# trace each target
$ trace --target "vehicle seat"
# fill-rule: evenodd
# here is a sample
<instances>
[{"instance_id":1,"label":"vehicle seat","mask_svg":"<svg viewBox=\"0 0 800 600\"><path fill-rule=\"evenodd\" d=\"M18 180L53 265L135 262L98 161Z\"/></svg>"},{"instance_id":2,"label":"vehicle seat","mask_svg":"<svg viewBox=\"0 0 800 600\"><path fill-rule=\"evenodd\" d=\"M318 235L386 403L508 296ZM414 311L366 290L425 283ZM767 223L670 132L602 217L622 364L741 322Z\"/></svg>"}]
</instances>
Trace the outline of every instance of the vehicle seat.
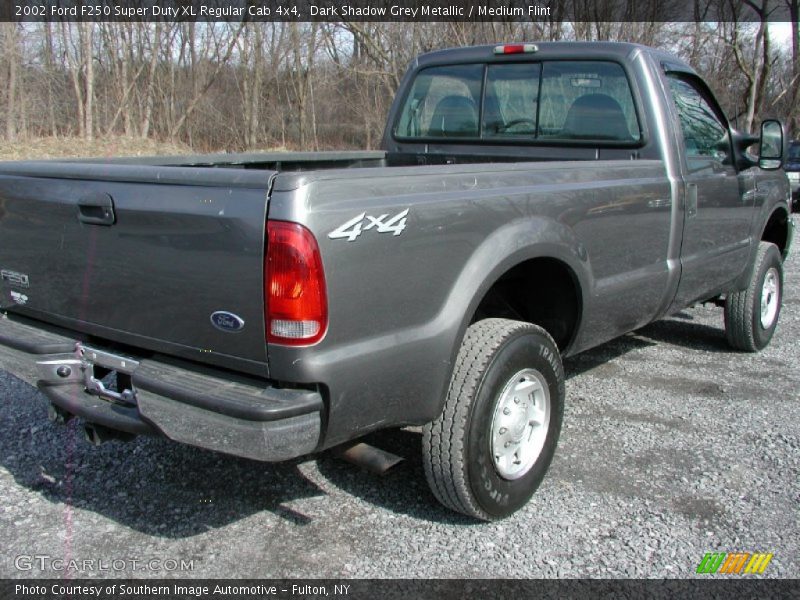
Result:
<instances>
[{"instance_id":1,"label":"vehicle seat","mask_svg":"<svg viewBox=\"0 0 800 600\"><path fill-rule=\"evenodd\" d=\"M628 128L626 117L619 103L611 97L605 94L594 93L582 96L576 99L571 106L567 114L562 133L567 139L591 139L625 141L631 141L632 137Z\"/></svg>"},{"instance_id":2,"label":"vehicle seat","mask_svg":"<svg viewBox=\"0 0 800 600\"><path fill-rule=\"evenodd\" d=\"M499 104L495 95L487 93L484 99L483 131L492 134L498 133L504 124Z\"/></svg>"},{"instance_id":3,"label":"vehicle seat","mask_svg":"<svg viewBox=\"0 0 800 600\"><path fill-rule=\"evenodd\" d=\"M478 136L478 111L475 103L470 97L455 95L450 95L441 99L435 107L428 131L428 135L432 137Z\"/></svg>"}]
</instances>

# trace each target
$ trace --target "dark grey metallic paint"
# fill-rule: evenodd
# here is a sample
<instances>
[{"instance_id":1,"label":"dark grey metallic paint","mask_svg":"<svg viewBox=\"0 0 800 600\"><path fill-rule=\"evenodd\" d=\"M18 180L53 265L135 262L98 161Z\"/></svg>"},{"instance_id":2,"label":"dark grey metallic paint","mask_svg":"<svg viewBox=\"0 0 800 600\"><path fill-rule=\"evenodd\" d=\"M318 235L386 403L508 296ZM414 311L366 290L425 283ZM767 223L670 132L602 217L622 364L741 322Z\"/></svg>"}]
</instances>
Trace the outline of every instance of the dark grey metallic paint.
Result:
<instances>
[{"instance_id":1,"label":"dark grey metallic paint","mask_svg":"<svg viewBox=\"0 0 800 600\"><path fill-rule=\"evenodd\" d=\"M84 180L0 175L0 227L3 249L1 263L30 277L27 304L13 307L19 313L125 343L267 376L264 341L263 288L263 243L269 173L248 173L258 178L259 188L216 185L167 185L159 183ZM81 200L93 192L101 192L113 198L116 221L111 227L80 222ZM213 326L209 317L218 310L236 313L247 325L234 336ZM12 307L6 287L0 303L4 309Z\"/></svg>"},{"instance_id":2,"label":"dark grey metallic paint","mask_svg":"<svg viewBox=\"0 0 800 600\"><path fill-rule=\"evenodd\" d=\"M774 211L788 211L786 177L753 167L721 173L688 173L681 149L681 136L660 65L671 56L631 44L542 44L537 56L494 57L489 47L433 53L415 60L403 84L407 86L418 68L434 64L562 58L617 60L630 77L643 137L639 147L594 147L585 143L562 145L410 144L392 139L391 133L402 92L390 113L384 143L388 153L289 155L225 155L218 163L197 157L174 162L182 167L35 163L0 165L0 267L31 274L31 291L43 284L48 292L25 308L11 306L6 283L1 286L3 307L107 339L269 378L270 382L319 390L325 403L318 447L328 447L381 427L430 421L439 414L460 340L485 292L509 269L529 259L548 256L568 268L578 289L581 312L577 330L564 349L566 355L584 350L697 301L742 288L766 221ZM317 238L325 269L330 317L326 336L314 347L264 345L262 261L265 217L305 224ZM408 209L407 225L400 235L365 231L354 241L328 238L331 232L358 215L393 215ZM74 212L78 197L93 190L113 196L118 223L103 229L80 225ZM237 314L247 325L234 335L212 328L208 316L221 309ZM689 184L697 185L697 215L686 213ZM536 293L547 294L549 281L530 281ZM387 166L410 163L397 157L410 157L424 166ZM196 168L211 163L234 168Z\"/></svg>"}]
</instances>

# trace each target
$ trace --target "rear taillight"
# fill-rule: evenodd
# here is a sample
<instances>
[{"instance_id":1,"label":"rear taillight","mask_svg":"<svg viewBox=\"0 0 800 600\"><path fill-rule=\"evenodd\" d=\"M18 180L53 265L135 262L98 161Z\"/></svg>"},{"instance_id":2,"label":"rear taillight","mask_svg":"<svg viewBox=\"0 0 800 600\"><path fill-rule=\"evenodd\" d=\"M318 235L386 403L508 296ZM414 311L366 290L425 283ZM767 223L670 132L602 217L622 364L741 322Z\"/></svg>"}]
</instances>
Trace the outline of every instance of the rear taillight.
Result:
<instances>
[{"instance_id":1,"label":"rear taillight","mask_svg":"<svg viewBox=\"0 0 800 600\"><path fill-rule=\"evenodd\" d=\"M318 342L326 333L328 318L325 279L318 244L310 231L300 224L277 221L268 221L267 252L265 262L265 300L266 338L269 343L288 345L309 345Z\"/></svg>"}]
</instances>

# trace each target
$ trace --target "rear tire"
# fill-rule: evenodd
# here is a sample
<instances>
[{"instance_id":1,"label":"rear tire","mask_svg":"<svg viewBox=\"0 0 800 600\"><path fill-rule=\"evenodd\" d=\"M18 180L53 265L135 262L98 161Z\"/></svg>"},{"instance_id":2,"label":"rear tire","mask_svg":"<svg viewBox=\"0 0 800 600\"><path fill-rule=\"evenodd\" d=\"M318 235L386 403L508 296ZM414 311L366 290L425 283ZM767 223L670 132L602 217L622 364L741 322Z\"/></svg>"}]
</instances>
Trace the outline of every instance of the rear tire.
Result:
<instances>
[{"instance_id":1,"label":"rear tire","mask_svg":"<svg viewBox=\"0 0 800 600\"><path fill-rule=\"evenodd\" d=\"M556 344L543 328L527 323L503 319L485 319L470 326L460 348L442 414L423 429L423 460L427 480L436 498L448 508L478 519L491 520L506 517L524 505L542 481L553 457L560 432L564 400L564 372Z\"/></svg>"},{"instance_id":2,"label":"rear tire","mask_svg":"<svg viewBox=\"0 0 800 600\"><path fill-rule=\"evenodd\" d=\"M727 341L733 348L748 352L757 352L768 345L776 329L781 308L783 283L783 270L780 252L775 244L761 241L759 245L752 274L748 286L745 290L727 295L725 304L724 316Z\"/></svg>"}]
</instances>

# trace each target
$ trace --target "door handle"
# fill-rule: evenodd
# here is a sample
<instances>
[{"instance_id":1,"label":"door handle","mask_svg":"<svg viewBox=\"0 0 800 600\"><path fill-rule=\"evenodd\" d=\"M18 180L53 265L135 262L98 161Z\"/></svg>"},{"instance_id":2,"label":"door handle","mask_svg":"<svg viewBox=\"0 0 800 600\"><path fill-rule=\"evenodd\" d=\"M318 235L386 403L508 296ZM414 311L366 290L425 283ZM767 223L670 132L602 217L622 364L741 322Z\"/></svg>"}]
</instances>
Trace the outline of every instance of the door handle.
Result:
<instances>
[{"instance_id":1,"label":"door handle","mask_svg":"<svg viewBox=\"0 0 800 600\"><path fill-rule=\"evenodd\" d=\"M105 193L95 193L82 197L78 202L78 218L80 222L89 224L109 226L114 224L115 220L114 202L111 196Z\"/></svg>"},{"instance_id":2,"label":"door handle","mask_svg":"<svg viewBox=\"0 0 800 600\"><path fill-rule=\"evenodd\" d=\"M695 217L697 215L698 207L698 191L697 184L690 183L686 186L685 209L687 218Z\"/></svg>"}]
</instances>

